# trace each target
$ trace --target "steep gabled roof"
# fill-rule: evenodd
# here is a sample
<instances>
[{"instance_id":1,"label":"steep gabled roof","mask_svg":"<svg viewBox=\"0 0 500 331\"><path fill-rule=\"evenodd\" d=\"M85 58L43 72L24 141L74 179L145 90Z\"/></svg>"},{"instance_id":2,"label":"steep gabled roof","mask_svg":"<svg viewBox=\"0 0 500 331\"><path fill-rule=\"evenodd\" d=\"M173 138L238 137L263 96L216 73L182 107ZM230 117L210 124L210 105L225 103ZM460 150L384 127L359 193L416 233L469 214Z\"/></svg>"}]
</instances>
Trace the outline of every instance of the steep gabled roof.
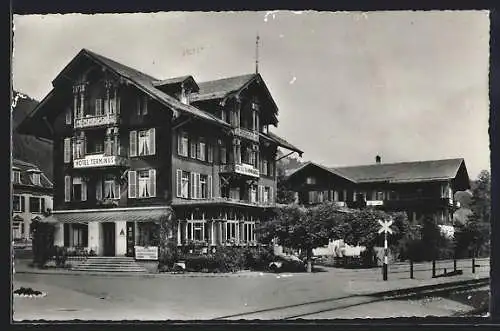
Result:
<instances>
[{"instance_id":1,"label":"steep gabled roof","mask_svg":"<svg viewBox=\"0 0 500 331\"><path fill-rule=\"evenodd\" d=\"M183 83L190 85L193 89L193 93L199 90L199 86L191 75L185 75L187 76L176 77L158 81L153 82L153 85L158 88L161 87L167 87L179 85Z\"/></svg>"},{"instance_id":2,"label":"steep gabled roof","mask_svg":"<svg viewBox=\"0 0 500 331\"><path fill-rule=\"evenodd\" d=\"M335 171L351 178L358 183L374 182L379 181L385 181L393 183L413 182L435 180L443 180L455 178L460 167L464 161L461 157L454 159L432 160L426 161L404 162L395 163L363 165L359 166L341 167L329 168Z\"/></svg>"},{"instance_id":3,"label":"steep gabled roof","mask_svg":"<svg viewBox=\"0 0 500 331\"><path fill-rule=\"evenodd\" d=\"M20 171L20 183L16 183L13 185L19 185L39 187L51 189L53 188L53 184L47 177L39 168L39 167L34 164L25 161L14 159L12 161L13 168ZM31 174L32 172L40 173L40 185L36 185L32 180Z\"/></svg>"},{"instance_id":4,"label":"steep gabled roof","mask_svg":"<svg viewBox=\"0 0 500 331\"><path fill-rule=\"evenodd\" d=\"M101 55L83 48L83 52L115 71L119 75L132 81L139 88L161 103L169 107L172 107L176 110L187 113L199 118L204 119L223 126L227 127L230 125L210 113L201 110L193 106L184 104L155 87L153 82L158 82L159 80L151 76L117 62Z\"/></svg>"},{"instance_id":5,"label":"steep gabled roof","mask_svg":"<svg viewBox=\"0 0 500 331\"><path fill-rule=\"evenodd\" d=\"M195 93L190 96L191 100L195 101L199 101L215 99L220 99L224 98L231 93L238 91L242 88L252 80L257 77L257 74L247 74L243 75L225 78L216 80L201 82L198 83L199 91Z\"/></svg>"},{"instance_id":6,"label":"steep gabled roof","mask_svg":"<svg viewBox=\"0 0 500 331\"><path fill-rule=\"evenodd\" d=\"M260 133L259 132L260 137L270 140L279 146L298 153L301 156L303 153L303 151L293 145L284 139L271 132L266 133L268 134Z\"/></svg>"},{"instance_id":7,"label":"steep gabled roof","mask_svg":"<svg viewBox=\"0 0 500 331\"><path fill-rule=\"evenodd\" d=\"M308 167L312 166L317 167L327 172L331 173L335 175L343 178L354 183L355 181L344 174L343 174L339 172L334 169L326 167L320 164L312 162L313 161L309 161L299 167L288 172L287 177L290 177L298 173L307 167Z\"/></svg>"},{"instance_id":8,"label":"steep gabled roof","mask_svg":"<svg viewBox=\"0 0 500 331\"><path fill-rule=\"evenodd\" d=\"M461 165L465 163L461 157L454 159L432 160L426 161L404 162L395 163L377 164L343 167L326 167L313 162L308 162L296 169L289 172L286 176L290 177L296 174L308 166L312 165L320 168L335 175L346 179L354 183L371 183L378 182L401 183L446 180L455 178Z\"/></svg>"}]
</instances>

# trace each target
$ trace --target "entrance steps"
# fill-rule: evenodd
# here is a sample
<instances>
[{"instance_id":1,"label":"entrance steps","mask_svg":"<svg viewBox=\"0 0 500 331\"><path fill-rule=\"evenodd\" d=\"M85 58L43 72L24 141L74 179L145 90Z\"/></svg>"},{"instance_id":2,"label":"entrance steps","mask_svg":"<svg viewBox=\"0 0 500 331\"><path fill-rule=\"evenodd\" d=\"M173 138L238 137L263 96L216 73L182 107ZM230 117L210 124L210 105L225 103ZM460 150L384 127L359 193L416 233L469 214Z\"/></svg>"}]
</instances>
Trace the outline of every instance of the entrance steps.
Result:
<instances>
[{"instance_id":1,"label":"entrance steps","mask_svg":"<svg viewBox=\"0 0 500 331\"><path fill-rule=\"evenodd\" d=\"M147 273L147 271L144 267L140 265L131 257L90 257L83 262L72 267L71 270L76 271L99 272L103 272L114 273L118 272L139 273Z\"/></svg>"}]
</instances>

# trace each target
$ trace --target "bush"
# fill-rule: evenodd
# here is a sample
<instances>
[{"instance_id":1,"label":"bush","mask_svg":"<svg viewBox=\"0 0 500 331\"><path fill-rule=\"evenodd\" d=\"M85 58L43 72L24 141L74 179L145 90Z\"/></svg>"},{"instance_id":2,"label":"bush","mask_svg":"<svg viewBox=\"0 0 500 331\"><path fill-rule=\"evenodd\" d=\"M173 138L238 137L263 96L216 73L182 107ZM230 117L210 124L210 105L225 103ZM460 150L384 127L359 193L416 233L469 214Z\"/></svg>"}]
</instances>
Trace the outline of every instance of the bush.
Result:
<instances>
[{"instance_id":1,"label":"bush","mask_svg":"<svg viewBox=\"0 0 500 331\"><path fill-rule=\"evenodd\" d=\"M166 249L164 249L160 250L159 263L159 270L162 271L169 271L173 268L174 264L174 263L178 261L180 256L178 250L177 245L174 243L170 242L166 244Z\"/></svg>"},{"instance_id":2,"label":"bush","mask_svg":"<svg viewBox=\"0 0 500 331\"><path fill-rule=\"evenodd\" d=\"M230 247L224 246L217 248L215 253L213 254L216 266L219 272L234 272L243 269L245 265L245 256L242 250L236 247L228 246Z\"/></svg>"},{"instance_id":3,"label":"bush","mask_svg":"<svg viewBox=\"0 0 500 331\"><path fill-rule=\"evenodd\" d=\"M56 246L54 247L55 251L55 259L56 265L57 267L61 267L65 266L67 259L67 251L66 247L62 247Z\"/></svg>"},{"instance_id":4,"label":"bush","mask_svg":"<svg viewBox=\"0 0 500 331\"><path fill-rule=\"evenodd\" d=\"M244 248L243 252L244 262L244 268L252 270L266 270L271 262L273 261L274 255L272 248L266 248L259 246L257 247L250 247Z\"/></svg>"}]
</instances>

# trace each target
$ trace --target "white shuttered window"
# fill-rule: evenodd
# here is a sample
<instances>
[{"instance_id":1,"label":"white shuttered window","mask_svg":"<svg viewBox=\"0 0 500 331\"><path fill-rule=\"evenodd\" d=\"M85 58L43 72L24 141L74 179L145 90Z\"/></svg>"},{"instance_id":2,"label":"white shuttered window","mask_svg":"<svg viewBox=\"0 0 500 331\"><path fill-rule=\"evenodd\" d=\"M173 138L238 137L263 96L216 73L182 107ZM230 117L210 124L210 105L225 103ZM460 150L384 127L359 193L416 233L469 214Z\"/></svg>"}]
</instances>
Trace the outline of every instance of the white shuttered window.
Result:
<instances>
[{"instance_id":1,"label":"white shuttered window","mask_svg":"<svg viewBox=\"0 0 500 331\"><path fill-rule=\"evenodd\" d=\"M64 190L65 202L67 202L71 201L71 177L69 176L65 176L64 185Z\"/></svg>"},{"instance_id":2,"label":"white shuttered window","mask_svg":"<svg viewBox=\"0 0 500 331\"><path fill-rule=\"evenodd\" d=\"M72 153L71 144L71 138L65 138L64 141L64 163L69 163L71 160L71 151Z\"/></svg>"}]
</instances>

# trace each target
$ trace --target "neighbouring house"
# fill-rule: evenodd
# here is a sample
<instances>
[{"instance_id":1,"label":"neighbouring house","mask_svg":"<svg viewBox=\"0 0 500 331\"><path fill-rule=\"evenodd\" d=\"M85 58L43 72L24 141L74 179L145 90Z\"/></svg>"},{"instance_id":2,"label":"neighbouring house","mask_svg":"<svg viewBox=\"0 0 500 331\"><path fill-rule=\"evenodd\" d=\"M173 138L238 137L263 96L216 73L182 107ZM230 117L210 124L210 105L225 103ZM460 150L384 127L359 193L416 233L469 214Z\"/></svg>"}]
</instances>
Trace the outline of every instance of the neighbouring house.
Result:
<instances>
[{"instance_id":1,"label":"neighbouring house","mask_svg":"<svg viewBox=\"0 0 500 331\"><path fill-rule=\"evenodd\" d=\"M106 256L134 256L138 247L154 245L159 233L157 222L166 215L171 219L172 227L168 237L180 246L196 244L206 251L221 245L255 245L258 239L254 230L257 223L265 219L267 211L275 204L276 188L276 158L278 147L302 154L301 150L271 132L269 127L278 125L278 108L261 75L257 73L197 83L192 76L158 79L83 48L64 68L52 82L52 90L18 128L20 132L52 140L54 168L54 211L48 219L56 225L55 244L68 247L84 247Z\"/></svg>"},{"instance_id":2,"label":"neighbouring house","mask_svg":"<svg viewBox=\"0 0 500 331\"><path fill-rule=\"evenodd\" d=\"M333 201L342 207L353 208L358 208L366 206L381 209L387 211L401 211L406 212L410 221L417 221L425 215L431 215L439 225L452 225L454 212L459 206L453 195L458 191L464 191L470 188L469 178L464 160L460 158L454 159L391 163L383 163L378 155L374 164L344 167L328 167L311 162L291 171L287 175L287 180L295 193L295 202L304 205L311 205L327 201Z\"/></svg>"},{"instance_id":3,"label":"neighbouring house","mask_svg":"<svg viewBox=\"0 0 500 331\"><path fill-rule=\"evenodd\" d=\"M29 243L31 240L31 233L30 228L31 222L37 218L43 219L48 210L52 209L53 201L52 195L53 193L53 185L44 173L35 165L31 163L15 159L12 159L12 165L11 174L13 190L12 199L12 237L15 244L22 243Z\"/></svg>"}]
</instances>

